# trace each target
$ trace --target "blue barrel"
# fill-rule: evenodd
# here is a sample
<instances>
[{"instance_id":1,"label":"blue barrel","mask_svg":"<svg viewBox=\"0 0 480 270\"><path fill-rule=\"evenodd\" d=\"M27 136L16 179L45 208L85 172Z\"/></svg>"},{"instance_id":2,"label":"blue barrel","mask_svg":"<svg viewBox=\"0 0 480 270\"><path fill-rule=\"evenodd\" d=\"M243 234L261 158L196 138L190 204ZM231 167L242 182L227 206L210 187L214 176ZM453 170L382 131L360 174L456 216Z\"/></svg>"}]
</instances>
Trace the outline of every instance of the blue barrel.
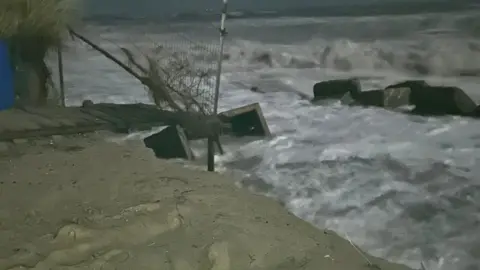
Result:
<instances>
[{"instance_id":1,"label":"blue barrel","mask_svg":"<svg viewBox=\"0 0 480 270\"><path fill-rule=\"evenodd\" d=\"M11 108L14 104L15 98L13 80L14 82L14 74L11 63L9 55L9 49L7 43L1 40L0 41L0 111Z\"/></svg>"}]
</instances>

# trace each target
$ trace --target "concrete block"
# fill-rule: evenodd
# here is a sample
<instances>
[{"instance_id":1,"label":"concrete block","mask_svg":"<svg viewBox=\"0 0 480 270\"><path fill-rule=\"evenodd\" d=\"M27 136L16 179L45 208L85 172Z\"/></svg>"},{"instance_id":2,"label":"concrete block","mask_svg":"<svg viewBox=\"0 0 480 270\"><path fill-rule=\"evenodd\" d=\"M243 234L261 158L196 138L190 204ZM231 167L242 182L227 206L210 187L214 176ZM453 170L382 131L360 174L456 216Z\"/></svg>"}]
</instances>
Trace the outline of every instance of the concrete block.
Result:
<instances>
[{"instance_id":1,"label":"concrete block","mask_svg":"<svg viewBox=\"0 0 480 270\"><path fill-rule=\"evenodd\" d=\"M355 95L351 95L354 99L359 105L368 106L383 107L384 95L384 91L383 89L377 90L379 89L375 90L372 90L360 92Z\"/></svg>"},{"instance_id":2,"label":"concrete block","mask_svg":"<svg viewBox=\"0 0 480 270\"><path fill-rule=\"evenodd\" d=\"M220 113L219 117L222 121L230 126L230 130L233 135L238 136L263 136L267 137L271 135L269 128L267 124L260 106L257 102L249 105L244 106Z\"/></svg>"},{"instance_id":3,"label":"concrete block","mask_svg":"<svg viewBox=\"0 0 480 270\"><path fill-rule=\"evenodd\" d=\"M471 115L475 112L477 105L475 101L461 89L457 87L445 86L427 86L412 92L410 101L412 105L415 105L414 113L430 115Z\"/></svg>"},{"instance_id":4,"label":"concrete block","mask_svg":"<svg viewBox=\"0 0 480 270\"><path fill-rule=\"evenodd\" d=\"M183 129L180 126L176 125L174 126L169 126L159 132L148 137L143 140L146 147L152 149L157 157L167 159L179 158L189 160L194 160L194 155L192 151L188 140Z\"/></svg>"},{"instance_id":5,"label":"concrete block","mask_svg":"<svg viewBox=\"0 0 480 270\"><path fill-rule=\"evenodd\" d=\"M356 95L354 94L361 91L361 85L357 79L342 79L338 80L332 80L319 82L315 84L313 88L313 92L314 96L313 101L328 99L339 99L349 92L354 96Z\"/></svg>"}]
</instances>

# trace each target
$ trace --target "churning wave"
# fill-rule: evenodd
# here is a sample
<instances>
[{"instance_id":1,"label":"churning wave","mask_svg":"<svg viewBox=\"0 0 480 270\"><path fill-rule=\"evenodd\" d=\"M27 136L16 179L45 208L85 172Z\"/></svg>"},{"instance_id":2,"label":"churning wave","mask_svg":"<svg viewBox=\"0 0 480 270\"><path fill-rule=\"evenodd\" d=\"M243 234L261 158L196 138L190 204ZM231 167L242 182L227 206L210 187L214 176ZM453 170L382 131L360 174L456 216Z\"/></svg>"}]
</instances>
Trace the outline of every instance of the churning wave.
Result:
<instances>
[{"instance_id":1,"label":"churning wave","mask_svg":"<svg viewBox=\"0 0 480 270\"><path fill-rule=\"evenodd\" d=\"M476 229L480 224L479 207L479 184L475 179L480 173L475 164L479 162L480 150L479 123L474 120L456 117L428 118L404 115L379 109L349 108L337 103L315 107L289 93L254 94L241 89L232 90L223 97L225 103L238 105L259 100L275 137L271 140L256 140L247 144L229 145L227 154L219 159L219 163L232 169L243 171L246 175L241 185L279 199L296 215L321 227L335 230L344 236L348 236L374 254L407 264L418 270L421 261L425 262L429 269L477 269L480 243Z\"/></svg>"},{"instance_id":2,"label":"churning wave","mask_svg":"<svg viewBox=\"0 0 480 270\"><path fill-rule=\"evenodd\" d=\"M338 71L345 76L367 72L362 82L369 86L386 85L391 74L396 81L400 78L453 77L454 85L466 89L469 85L478 92L480 72L480 16L478 11L390 16L343 17L299 15L271 11L255 16L242 11L232 14L238 19L229 21L227 27L231 35L226 47L220 109L224 110L259 101L274 136L272 140L256 140L252 142L224 142L227 154L218 158L218 164L245 174L243 184L280 200L295 214L319 226L334 229L376 255L404 263L418 269L420 260L426 261L430 270L479 270L480 238L477 232L480 225L480 186L478 181L480 156L480 125L477 120L450 116L433 118L399 114L377 108L344 107L337 102L315 106L297 96L292 90L311 93L314 82L336 78L328 70ZM79 85L69 95L72 101L81 101L90 95L99 96L99 102L142 100L143 91L138 85L93 52L84 49L82 57L75 57L69 73L67 85ZM154 36L156 41L177 42L175 31L163 28L161 24L145 25L133 19L131 26L107 24L108 31L94 25L89 36L111 37L117 43L128 43L131 38L137 43L151 44L143 30ZM190 36L209 34L204 28L212 23L182 23L180 30ZM193 46L186 49L194 58L205 59L205 49ZM179 21L198 20L197 15L176 14ZM248 89L251 84L265 89L266 94L253 93ZM218 32L214 29L208 39L218 42ZM99 79L85 80L85 75ZM448 1L454 5L466 2ZM95 76L101 71L103 77Z\"/></svg>"},{"instance_id":3,"label":"churning wave","mask_svg":"<svg viewBox=\"0 0 480 270\"><path fill-rule=\"evenodd\" d=\"M305 69L310 68L322 68L343 71L361 70L398 72L409 76L422 75L476 77L480 77L480 14L477 10L466 13L452 13L440 15L428 14L401 16L372 16L352 18L284 18L265 20L248 20L232 23L235 30L241 26L248 26L251 32L263 31L264 36L276 31L278 36L288 36L282 39L263 40L248 32L241 38L235 38L230 42L226 56L227 63L240 63L244 66L252 67ZM304 32L304 37L297 40L293 37L300 35L293 32Z\"/></svg>"},{"instance_id":4,"label":"churning wave","mask_svg":"<svg viewBox=\"0 0 480 270\"><path fill-rule=\"evenodd\" d=\"M242 63L246 66L256 65L260 67L277 68L323 68L344 71L360 70L383 71L387 70L400 72L410 75L470 76L480 76L480 40L468 40L453 38L430 38L427 33L421 41L411 40L360 42L347 39L328 40L316 39L301 45L288 45L264 44L259 42L243 40L237 40L229 50L226 56L227 62Z\"/></svg>"},{"instance_id":5,"label":"churning wave","mask_svg":"<svg viewBox=\"0 0 480 270\"><path fill-rule=\"evenodd\" d=\"M429 269L452 270L479 270L480 242L476 228L480 225L478 167L480 152L480 123L476 120L450 116L437 118L404 115L376 108L358 108L346 107L337 102L313 106L307 101L299 99L291 90L310 92L313 82L333 78L323 70L341 71L348 76L361 69L372 76L361 79L372 86L377 77L383 87L388 73L397 78L451 77L457 87L473 86L478 94L480 71L480 37L478 30L480 19L477 12L442 15L421 15L417 16L303 19L251 20L237 24L248 25L245 36L232 40L227 50L226 89L222 97L223 102L231 107L259 101L274 135L273 140L257 140L247 144L231 145L227 155L218 158L221 164L245 173L243 185L277 198L298 216L319 226L333 229L343 235L348 236L372 253L418 268L423 260ZM262 37L276 31L282 33L288 39L271 41L264 37L256 38L251 34L256 29L263 30ZM268 94L251 93L244 85L261 83ZM292 89L277 93L273 88ZM234 29L242 29L234 23Z\"/></svg>"}]
</instances>

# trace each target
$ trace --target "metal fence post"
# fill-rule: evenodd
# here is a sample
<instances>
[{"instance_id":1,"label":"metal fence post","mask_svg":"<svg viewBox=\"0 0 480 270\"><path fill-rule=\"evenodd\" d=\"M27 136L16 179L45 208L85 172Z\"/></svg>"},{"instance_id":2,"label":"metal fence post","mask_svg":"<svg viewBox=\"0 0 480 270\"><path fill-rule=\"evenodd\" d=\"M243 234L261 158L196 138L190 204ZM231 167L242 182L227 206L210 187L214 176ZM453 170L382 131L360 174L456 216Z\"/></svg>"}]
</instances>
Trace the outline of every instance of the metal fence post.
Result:
<instances>
[{"instance_id":1,"label":"metal fence post","mask_svg":"<svg viewBox=\"0 0 480 270\"><path fill-rule=\"evenodd\" d=\"M221 18L220 29L220 48L218 57L215 88L214 103L213 114L217 116L218 110L218 106L220 91L220 86L222 70L222 66L224 50L224 43L225 37L227 33L225 29L225 24L227 13L228 0L223 0L223 5ZM214 162L215 162L214 158L215 152L214 141L217 136L209 136L207 140L207 163L208 171L215 171Z\"/></svg>"},{"instance_id":2,"label":"metal fence post","mask_svg":"<svg viewBox=\"0 0 480 270\"><path fill-rule=\"evenodd\" d=\"M60 96L61 107L66 107L65 93L64 78L63 58L62 49L60 44L57 49L58 70L59 74L59 78Z\"/></svg>"},{"instance_id":3,"label":"metal fence post","mask_svg":"<svg viewBox=\"0 0 480 270\"><path fill-rule=\"evenodd\" d=\"M228 0L223 0L223 4L221 20L220 29L220 49L218 57L217 70L216 78L215 91L215 96L213 113L216 115L218 110L219 95L222 69L223 56L224 52L224 43L225 37L227 34L225 27L225 23L227 15L227 10Z\"/></svg>"}]
</instances>

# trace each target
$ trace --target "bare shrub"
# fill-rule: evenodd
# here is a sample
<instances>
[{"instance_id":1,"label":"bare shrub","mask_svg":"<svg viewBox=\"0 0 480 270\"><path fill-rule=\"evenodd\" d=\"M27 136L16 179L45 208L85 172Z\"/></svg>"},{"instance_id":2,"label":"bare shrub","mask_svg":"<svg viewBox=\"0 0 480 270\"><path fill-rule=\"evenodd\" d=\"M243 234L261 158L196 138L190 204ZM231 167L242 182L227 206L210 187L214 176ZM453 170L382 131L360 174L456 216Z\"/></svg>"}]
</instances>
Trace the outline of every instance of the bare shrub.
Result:
<instances>
[{"instance_id":1,"label":"bare shrub","mask_svg":"<svg viewBox=\"0 0 480 270\"><path fill-rule=\"evenodd\" d=\"M208 68L204 69L196 67L188 57L187 55L171 51L161 46L153 46L155 47L147 52L143 51L140 56L135 56L131 50L124 48L122 50L126 57L128 65L138 70L149 82L147 90L152 100L155 104L163 109L172 109L177 111L194 112L198 112L206 115L212 113L213 102L211 95L211 89L213 89L213 80L214 70Z\"/></svg>"},{"instance_id":2,"label":"bare shrub","mask_svg":"<svg viewBox=\"0 0 480 270\"><path fill-rule=\"evenodd\" d=\"M0 2L0 37L5 38L11 38L17 36L33 37L34 36L41 36L47 47L53 46L57 46L66 32L67 25L75 21L78 13L78 5L76 5L77 0L4 0Z\"/></svg>"},{"instance_id":3,"label":"bare shrub","mask_svg":"<svg viewBox=\"0 0 480 270\"><path fill-rule=\"evenodd\" d=\"M213 110L213 81L214 70L207 68L201 68L194 65L193 60L188 57L187 53L173 52L162 46L154 46L150 49L139 49L139 53L135 54L133 50L123 47L119 47L126 59L121 60L92 41L72 29L69 29L72 35L86 43L122 68L141 82L145 87L154 104L164 110L170 110L180 112L186 112L199 113L205 115L210 115Z\"/></svg>"}]
</instances>

